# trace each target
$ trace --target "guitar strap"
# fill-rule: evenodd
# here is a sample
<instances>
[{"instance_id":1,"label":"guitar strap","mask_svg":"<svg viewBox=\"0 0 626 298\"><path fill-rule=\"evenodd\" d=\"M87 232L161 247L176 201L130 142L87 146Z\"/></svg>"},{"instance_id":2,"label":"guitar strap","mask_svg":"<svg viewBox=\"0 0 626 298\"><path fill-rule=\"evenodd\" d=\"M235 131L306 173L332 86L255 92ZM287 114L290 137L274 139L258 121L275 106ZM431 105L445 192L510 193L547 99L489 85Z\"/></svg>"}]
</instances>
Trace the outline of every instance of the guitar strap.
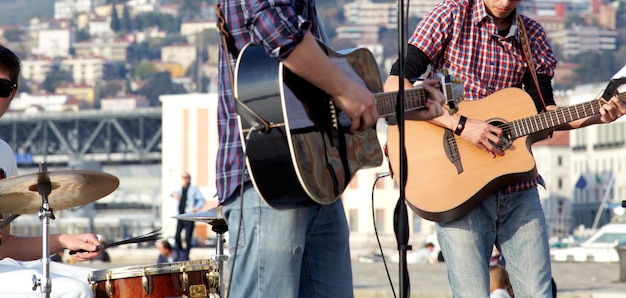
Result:
<instances>
[{"instance_id":1,"label":"guitar strap","mask_svg":"<svg viewBox=\"0 0 626 298\"><path fill-rule=\"evenodd\" d=\"M229 77L232 90L231 91L235 99L236 107L236 111L239 116L248 122L253 127L267 133L271 127L270 123L264 119L236 97L234 87L234 78L230 56L231 54L238 55L238 51L231 51L234 47L233 41L229 32L228 32L226 23L219 1L216 5L216 11L218 19L217 26L220 33L223 50L228 60L223 62L228 64Z\"/></svg>"},{"instance_id":2,"label":"guitar strap","mask_svg":"<svg viewBox=\"0 0 626 298\"><path fill-rule=\"evenodd\" d=\"M527 63L530 72L532 76L540 98L544 108L544 111L547 111L547 107L544 99L541 92L536 73L536 66L532 57L532 53L530 47L530 43L529 43L525 24L520 14L516 14L516 20L519 32L520 39L522 44L523 53Z\"/></svg>"}]
</instances>

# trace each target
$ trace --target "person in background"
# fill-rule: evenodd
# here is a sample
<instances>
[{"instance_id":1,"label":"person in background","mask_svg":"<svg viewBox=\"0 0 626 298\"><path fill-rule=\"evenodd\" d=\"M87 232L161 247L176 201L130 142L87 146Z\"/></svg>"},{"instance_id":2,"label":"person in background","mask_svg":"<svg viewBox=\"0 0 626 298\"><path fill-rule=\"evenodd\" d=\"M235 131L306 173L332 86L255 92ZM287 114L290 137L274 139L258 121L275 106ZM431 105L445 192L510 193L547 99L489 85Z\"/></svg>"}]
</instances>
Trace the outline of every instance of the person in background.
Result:
<instances>
[{"instance_id":1,"label":"person in background","mask_svg":"<svg viewBox=\"0 0 626 298\"><path fill-rule=\"evenodd\" d=\"M520 0L442 0L418 24L408 41L406 62L402 74L398 62L394 64L384 85L385 91L397 90L400 83L409 88L430 66L435 73L447 69L464 83L464 96L466 100L480 100L500 90L511 87L523 88L533 100L538 113L557 109L552 90L552 80L557 61L543 28L537 21L519 14L517 10ZM542 177L538 175L526 181L511 181L510 185L495 190L476 206L461 217L451 221L436 223L437 238L448 268L448 277L454 297L485 297L489 295L488 281L489 277L488 266L494 243L506 261L506 267L517 297L552 297L551 270L546 219L539 198L537 185L545 185ZM451 114L447 112L429 122L449 130L465 141L481 150L496 162L505 153L500 147L506 137L502 129L481 119L474 119L463 114L463 103L459 103L459 112ZM626 113L626 105L614 96L602 104L597 114L570 122L555 129L565 130L614 121ZM530 55L528 62L524 53L520 29L525 27ZM537 82L532 78L536 74Z\"/></svg>"},{"instance_id":2,"label":"person in background","mask_svg":"<svg viewBox=\"0 0 626 298\"><path fill-rule=\"evenodd\" d=\"M425 264L437 262L437 260L431 256L432 253L434 249L434 244L429 242L429 243L424 244L424 246L417 250L416 253L416 261L414 262L421 264Z\"/></svg>"},{"instance_id":3,"label":"person in background","mask_svg":"<svg viewBox=\"0 0 626 298\"><path fill-rule=\"evenodd\" d=\"M175 262L188 261L189 259L185 252L185 251L177 249L178 248L173 248L168 240L163 240L157 243L157 247L159 251L159 255L157 259L157 263L170 263Z\"/></svg>"},{"instance_id":4,"label":"person in background","mask_svg":"<svg viewBox=\"0 0 626 298\"><path fill-rule=\"evenodd\" d=\"M7 224L0 232L0 297L41 297L41 288L33 289L33 276L41 280L42 262L37 259L42 259L42 237L21 237L10 233L10 224ZM86 267L73 266L56 262L50 262L51 298L92 297L93 293L88 284L88 274L94 270ZM9 49L0 44L0 117L7 111L11 102L17 93L21 63L18 57ZM91 260L100 254L96 247L100 244L95 234L88 233L84 234L51 234L48 241L50 254L66 249L75 250L85 250L85 253L77 253L73 259L82 262ZM15 156L9 145L4 141L0 139L0 178L7 178L18 175ZM9 216L0 210L0 224Z\"/></svg>"},{"instance_id":5,"label":"person in background","mask_svg":"<svg viewBox=\"0 0 626 298\"><path fill-rule=\"evenodd\" d=\"M499 265L490 265L489 269L490 281L490 298L513 298L514 294L511 286L508 274L506 270L503 266Z\"/></svg>"},{"instance_id":6,"label":"person in background","mask_svg":"<svg viewBox=\"0 0 626 298\"><path fill-rule=\"evenodd\" d=\"M193 213L200 211L203 207L205 203L205 199L200 190L197 186L191 184L191 177L188 172L184 172L181 177L182 181L182 187L172 193L171 196L178 201L178 214ZM189 257L193 241L193 233L195 225L195 221L178 220L176 229L175 238L176 247L180 250L183 250ZM181 233L182 234L183 229L185 232L185 248L183 249Z\"/></svg>"}]
</instances>

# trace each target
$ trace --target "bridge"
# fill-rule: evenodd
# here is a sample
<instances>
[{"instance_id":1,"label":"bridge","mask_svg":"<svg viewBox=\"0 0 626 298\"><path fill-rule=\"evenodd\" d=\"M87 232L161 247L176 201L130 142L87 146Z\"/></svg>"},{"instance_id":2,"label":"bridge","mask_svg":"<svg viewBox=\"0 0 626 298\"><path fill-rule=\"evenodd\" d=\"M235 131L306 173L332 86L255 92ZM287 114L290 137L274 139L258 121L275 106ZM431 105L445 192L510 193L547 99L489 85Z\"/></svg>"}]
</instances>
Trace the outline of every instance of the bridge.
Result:
<instances>
[{"instance_id":1,"label":"bridge","mask_svg":"<svg viewBox=\"0 0 626 298\"><path fill-rule=\"evenodd\" d=\"M0 138L4 139L15 151L19 167L26 167L33 166L41 162L61 166L84 162L97 162L103 165L148 164L161 162L162 120L161 107L150 107L128 110L117 110L113 111L97 110L88 110L73 112L7 113L0 120Z\"/></svg>"},{"instance_id":2,"label":"bridge","mask_svg":"<svg viewBox=\"0 0 626 298\"><path fill-rule=\"evenodd\" d=\"M162 115L160 106L138 109L118 111L86 110L74 112L6 113L0 120L0 137L10 144L16 154L20 174L37 171L39 162L44 162L52 167L59 168L76 167L90 170L105 171L115 175L120 179L120 187L112 194L91 204L65 210L56 210L57 219L50 224L56 231L74 233L93 232L107 236L111 241L130 237L130 233L143 233L153 230L161 224L159 219L161 172ZM19 235L36 236L41 226L40 220L34 215L24 215L12 224L12 230Z\"/></svg>"}]
</instances>

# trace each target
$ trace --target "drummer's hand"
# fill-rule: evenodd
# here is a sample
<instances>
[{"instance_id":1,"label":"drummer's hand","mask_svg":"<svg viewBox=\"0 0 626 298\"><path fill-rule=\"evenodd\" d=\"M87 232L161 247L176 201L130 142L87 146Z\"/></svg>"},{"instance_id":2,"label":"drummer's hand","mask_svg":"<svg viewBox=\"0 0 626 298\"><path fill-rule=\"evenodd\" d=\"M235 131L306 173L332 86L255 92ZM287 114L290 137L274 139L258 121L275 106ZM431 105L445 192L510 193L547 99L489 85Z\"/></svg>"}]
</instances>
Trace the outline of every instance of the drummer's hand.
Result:
<instances>
[{"instance_id":1,"label":"drummer's hand","mask_svg":"<svg viewBox=\"0 0 626 298\"><path fill-rule=\"evenodd\" d=\"M82 262L86 261L91 260L100 254L100 251L96 251L97 246L101 244L98 239L96 235L89 233L85 234L61 234L59 237L59 241L62 246L67 249L74 250L84 250L89 252L82 253L80 252L75 254L74 257L77 261Z\"/></svg>"}]
</instances>

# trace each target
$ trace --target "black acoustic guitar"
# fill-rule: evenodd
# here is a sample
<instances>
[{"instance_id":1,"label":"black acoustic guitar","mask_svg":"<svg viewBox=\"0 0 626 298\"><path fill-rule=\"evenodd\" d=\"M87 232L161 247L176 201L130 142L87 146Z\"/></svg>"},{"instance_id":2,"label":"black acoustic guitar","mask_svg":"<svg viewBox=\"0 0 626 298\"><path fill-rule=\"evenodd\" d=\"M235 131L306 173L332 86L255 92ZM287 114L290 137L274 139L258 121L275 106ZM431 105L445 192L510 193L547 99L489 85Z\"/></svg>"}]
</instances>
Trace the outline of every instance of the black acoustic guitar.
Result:
<instances>
[{"instance_id":1,"label":"black acoustic guitar","mask_svg":"<svg viewBox=\"0 0 626 298\"><path fill-rule=\"evenodd\" d=\"M337 108L328 94L291 72L276 60L267 56L263 48L257 45L250 44L242 49L237 61L234 77L235 96L244 104L237 107L237 112L240 116L240 130L246 153L246 161L253 184L265 201L274 206L304 203L284 200L285 195L301 194L306 200L324 204L333 202L342 194L357 170L382 165L383 153L374 127L361 132L349 133L350 118ZM361 83L375 94L377 111L382 118L396 114L397 92L382 93L382 83L377 63L369 50L362 48L347 51L337 52L320 43L327 55L349 78ZM405 91L405 111L424 108L429 94L420 87ZM452 76L441 76L442 83L438 85L450 101L460 99L463 91L462 83L452 83Z\"/></svg>"}]
</instances>

